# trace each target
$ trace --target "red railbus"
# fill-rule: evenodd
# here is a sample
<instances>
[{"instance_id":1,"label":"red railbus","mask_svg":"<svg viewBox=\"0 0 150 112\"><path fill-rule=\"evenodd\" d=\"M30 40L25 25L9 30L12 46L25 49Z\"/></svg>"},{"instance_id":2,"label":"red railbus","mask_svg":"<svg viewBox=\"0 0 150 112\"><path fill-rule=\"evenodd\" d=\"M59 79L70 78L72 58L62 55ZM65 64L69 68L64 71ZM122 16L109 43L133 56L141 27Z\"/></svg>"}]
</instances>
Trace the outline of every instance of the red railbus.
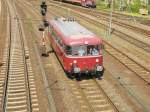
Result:
<instances>
[{"instance_id":1,"label":"red railbus","mask_svg":"<svg viewBox=\"0 0 150 112\"><path fill-rule=\"evenodd\" d=\"M95 8L96 8L95 0L63 0L61 1L68 2L77 3L84 7L90 8L88 7Z\"/></svg>"},{"instance_id":2,"label":"red railbus","mask_svg":"<svg viewBox=\"0 0 150 112\"><path fill-rule=\"evenodd\" d=\"M84 74L91 74L99 77L102 76L103 72L103 65L102 46L102 40L99 38L94 34L82 26L73 19L58 18L49 21L49 31L48 33L52 48L53 48L63 67L66 72L71 75L79 75L83 73Z\"/></svg>"}]
</instances>

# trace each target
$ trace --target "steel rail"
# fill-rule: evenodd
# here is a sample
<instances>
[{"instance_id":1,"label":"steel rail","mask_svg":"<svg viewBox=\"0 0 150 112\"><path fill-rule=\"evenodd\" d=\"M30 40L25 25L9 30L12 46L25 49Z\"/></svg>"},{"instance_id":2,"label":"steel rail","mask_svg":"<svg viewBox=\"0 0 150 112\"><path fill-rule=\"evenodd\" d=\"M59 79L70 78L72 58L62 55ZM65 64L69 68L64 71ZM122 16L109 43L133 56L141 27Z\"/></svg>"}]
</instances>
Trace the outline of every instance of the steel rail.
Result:
<instances>
[{"instance_id":1,"label":"steel rail","mask_svg":"<svg viewBox=\"0 0 150 112\"><path fill-rule=\"evenodd\" d=\"M11 33L11 16L9 7L7 5L6 1L4 0L1 1L6 5L9 17L9 34L8 45L8 49L7 53L8 51L6 66L6 76L4 86L3 85L4 89L2 99L2 108L3 112L5 112L6 107L5 103L6 105L6 97L7 91L8 85L7 87L8 81L9 73L10 63L9 65L10 61L11 45L11 38L12 40Z\"/></svg>"},{"instance_id":2,"label":"steel rail","mask_svg":"<svg viewBox=\"0 0 150 112\"><path fill-rule=\"evenodd\" d=\"M76 82L76 86L77 84L78 90L79 90L81 94L84 99L84 100L88 106L90 110L90 112L95 112L93 107L90 103L83 91L83 90L77 80Z\"/></svg>"}]
</instances>

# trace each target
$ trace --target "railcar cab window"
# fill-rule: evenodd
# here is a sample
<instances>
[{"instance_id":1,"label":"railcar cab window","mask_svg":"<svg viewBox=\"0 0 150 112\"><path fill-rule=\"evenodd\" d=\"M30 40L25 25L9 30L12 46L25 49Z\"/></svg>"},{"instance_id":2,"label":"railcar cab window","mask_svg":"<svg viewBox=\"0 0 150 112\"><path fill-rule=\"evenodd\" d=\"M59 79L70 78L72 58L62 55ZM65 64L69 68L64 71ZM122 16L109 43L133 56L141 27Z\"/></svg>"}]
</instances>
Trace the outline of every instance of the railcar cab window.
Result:
<instances>
[{"instance_id":1,"label":"railcar cab window","mask_svg":"<svg viewBox=\"0 0 150 112\"><path fill-rule=\"evenodd\" d=\"M100 53L100 45L90 45L88 46L87 47L87 54L89 55L96 56L94 55L99 55Z\"/></svg>"},{"instance_id":2,"label":"railcar cab window","mask_svg":"<svg viewBox=\"0 0 150 112\"><path fill-rule=\"evenodd\" d=\"M74 56L95 56L100 55L100 45L76 45L78 46L73 46L69 47L71 46L66 46L65 50L67 55Z\"/></svg>"}]
</instances>

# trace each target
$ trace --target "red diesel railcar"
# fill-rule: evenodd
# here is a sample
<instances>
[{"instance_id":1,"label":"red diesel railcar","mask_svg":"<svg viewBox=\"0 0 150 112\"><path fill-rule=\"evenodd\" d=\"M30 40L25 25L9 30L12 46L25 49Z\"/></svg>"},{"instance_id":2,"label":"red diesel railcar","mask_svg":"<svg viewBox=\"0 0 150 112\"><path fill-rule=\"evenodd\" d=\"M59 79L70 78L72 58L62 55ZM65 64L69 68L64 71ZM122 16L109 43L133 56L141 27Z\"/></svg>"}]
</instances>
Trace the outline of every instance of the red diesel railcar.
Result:
<instances>
[{"instance_id":1,"label":"red diesel railcar","mask_svg":"<svg viewBox=\"0 0 150 112\"><path fill-rule=\"evenodd\" d=\"M59 59L65 71L71 75L75 75L83 73L90 74L94 74L99 77L102 76L103 72L103 65L102 46L102 40L99 38L94 34L82 26L74 20L73 19L57 18L58 19L51 20L49 23L49 33L48 33L52 48L53 48Z\"/></svg>"},{"instance_id":2,"label":"red diesel railcar","mask_svg":"<svg viewBox=\"0 0 150 112\"><path fill-rule=\"evenodd\" d=\"M61 0L65 2L76 3L80 4L81 6L89 8L89 7L94 8L96 8L96 5L95 0Z\"/></svg>"}]
</instances>

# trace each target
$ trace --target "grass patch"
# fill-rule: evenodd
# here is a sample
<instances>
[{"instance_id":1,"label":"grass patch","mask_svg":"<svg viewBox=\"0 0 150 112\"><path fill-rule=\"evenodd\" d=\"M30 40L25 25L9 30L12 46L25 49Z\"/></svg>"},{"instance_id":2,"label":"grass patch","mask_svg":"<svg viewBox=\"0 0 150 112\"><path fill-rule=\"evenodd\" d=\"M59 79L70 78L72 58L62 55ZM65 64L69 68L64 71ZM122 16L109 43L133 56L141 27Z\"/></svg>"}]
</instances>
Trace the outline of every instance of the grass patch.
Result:
<instances>
[{"instance_id":1,"label":"grass patch","mask_svg":"<svg viewBox=\"0 0 150 112\"><path fill-rule=\"evenodd\" d=\"M147 18L149 19L150 18L150 14L146 15L143 15L139 14L139 9L142 8L149 10L150 10L150 4L147 6L143 6L140 0L134 0L134 3L129 5L128 6L126 1L125 3L125 7L126 5L125 10L126 11L122 11L118 10L120 9L120 4L119 0L117 0L113 6L114 6L113 9L114 11L120 13L124 14L129 15L140 17ZM110 7L109 9L108 4L105 0L97 0L96 2L98 11L99 10L110 11Z\"/></svg>"}]
</instances>

